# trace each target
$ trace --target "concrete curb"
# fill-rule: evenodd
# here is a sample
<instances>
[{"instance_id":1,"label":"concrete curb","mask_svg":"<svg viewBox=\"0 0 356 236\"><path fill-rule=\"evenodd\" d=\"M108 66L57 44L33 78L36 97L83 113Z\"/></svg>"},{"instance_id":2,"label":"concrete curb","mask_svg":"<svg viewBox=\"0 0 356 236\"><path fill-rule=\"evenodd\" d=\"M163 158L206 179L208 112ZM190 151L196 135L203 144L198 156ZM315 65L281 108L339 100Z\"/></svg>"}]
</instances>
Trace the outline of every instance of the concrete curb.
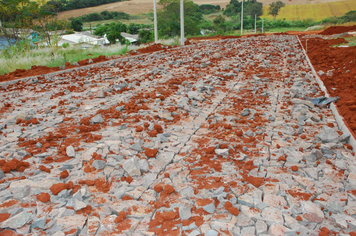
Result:
<instances>
[{"instance_id":1,"label":"concrete curb","mask_svg":"<svg viewBox=\"0 0 356 236\"><path fill-rule=\"evenodd\" d=\"M355 152L356 150L356 140L355 136L347 124L344 119L340 114L340 112L337 107L335 103L334 102L329 105L335 117L335 119L339 128L344 134L349 135L350 135L348 142L352 147ZM324 84L319 76L316 72L300 40L298 36L296 36L304 53L304 54L309 65L315 78L321 89L325 94L326 97L330 97L330 95L327 90Z\"/></svg>"}]
</instances>

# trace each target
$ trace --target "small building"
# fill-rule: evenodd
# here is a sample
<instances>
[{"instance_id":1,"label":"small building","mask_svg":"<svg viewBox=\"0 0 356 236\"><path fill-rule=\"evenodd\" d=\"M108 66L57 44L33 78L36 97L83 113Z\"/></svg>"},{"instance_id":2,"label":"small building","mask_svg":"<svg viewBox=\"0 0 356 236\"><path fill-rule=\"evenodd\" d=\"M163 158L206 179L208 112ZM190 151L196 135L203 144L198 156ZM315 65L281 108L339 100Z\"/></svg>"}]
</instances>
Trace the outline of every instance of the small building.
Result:
<instances>
[{"instance_id":1,"label":"small building","mask_svg":"<svg viewBox=\"0 0 356 236\"><path fill-rule=\"evenodd\" d=\"M99 37L91 34L87 32L75 32L75 34L72 34L62 35L60 41L59 39L58 45L61 46L65 43L69 43L71 45L81 44L85 47L87 47L91 45L97 45L102 46L106 44L109 44L109 41L105 38L107 37Z\"/></svg>"},{"instance_id":2,"label":"small building","mask_svg":"<svg viewBox=\"0 0 356 236\"><path fill-rule=\"evenodd\" d=\"M123 32L121 32L121 36L122 36L132 44L134 44L134 45L138 43L139 36L137 35L139 34L130 34Z\"/></svg>"}]
</instances>

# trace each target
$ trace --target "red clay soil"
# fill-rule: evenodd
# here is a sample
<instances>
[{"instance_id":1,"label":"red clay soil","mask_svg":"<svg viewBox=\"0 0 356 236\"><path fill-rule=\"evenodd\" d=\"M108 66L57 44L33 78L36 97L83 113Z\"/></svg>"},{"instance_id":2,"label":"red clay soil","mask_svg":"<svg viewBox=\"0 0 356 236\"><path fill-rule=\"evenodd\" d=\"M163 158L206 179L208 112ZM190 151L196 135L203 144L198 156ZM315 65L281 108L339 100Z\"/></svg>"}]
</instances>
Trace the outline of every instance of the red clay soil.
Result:
<instances>
[{"instance_id":1,"label":"red clay soil","mask_svg":"<svg viewBox=\"0 0 356 236\"><path fill-rule=\"evenodd\" d=\"M333 26L328 28L320 33L318 34L323 35L329 35L340 34L348 32L356 31L356 25L354 26Z\"/></svg>"},{"instance_id":2,"label":"red clay soil","mask_svg":"<svg viewBox=\"0 0 356 236\"><path fill-rule=\"evenodd\" d=\"M322 30L316 30L314 31L287 31L286 33L290 35L305 35L318 34L324 31Z\"/></svg>"},{"instance_id":3,"label":"red clay soil","mask_svg":"<svg viewBox=\"0 0 356 236\"><path fill-rule=\"evenodd\" d=\"M336 103L338 108L348 125L355 135L356 131L356 62L355 58L356 52L356 46L343 48L331 46L347 42L342 38L328 40L317 38L313 38L308 40L308 55L317 72L322 71L326 74L321 75L320 77L324 83L328 91L331 96L338 96L341 98ZM332 27L333 32L342 33L341 29L335 29ZM301 39L302 43L305 49L305 40ZM329 70L333 74L326 75ZM343 27L342 29L347 30L347 29Z\"/></svg>"},{"instance_id":4,"label":"red clay soil","mask_svg":"<svg viewBox=\"0 0 356 236\"><path fill-rule=\"evenodd\" d=\"M164 48L162 44L154 44L147 47L143 48L137 50L137 52L142 53L149 53L158 51L163 50L164 50Z\"/></svg>"}]
</instances>

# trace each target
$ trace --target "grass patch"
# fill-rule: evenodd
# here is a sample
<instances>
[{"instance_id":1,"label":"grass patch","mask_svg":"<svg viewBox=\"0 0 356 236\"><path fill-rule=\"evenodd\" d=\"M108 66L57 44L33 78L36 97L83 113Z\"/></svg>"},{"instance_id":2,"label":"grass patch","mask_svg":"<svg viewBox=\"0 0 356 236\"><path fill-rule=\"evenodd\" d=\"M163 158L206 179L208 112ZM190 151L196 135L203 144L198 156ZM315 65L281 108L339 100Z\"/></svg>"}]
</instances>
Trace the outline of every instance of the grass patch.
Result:
<instances>
[{"instance_id":1,"label":"grass patch","mask_svg":"<svg viewBox=\"0 0 356 236\"><path fill-rule=\"evenodd\" d=\"M266 32L275 33L279 33L289 31L304 31L308 28L304 27L277 27L279 28L267 29Z\"/></svg>"},{"instance_id":2,"label":"grass patch","mask_svg":"<svg viewBox=\"0 0 356 236\"><path fill-rule=\"evenodd\" d=\"M354 37L345 37L345 41L346 39L348 41L347 45L352 46L356 46L356 36L352 36Z\"/></svg>"},{"instance_id":3,"label":"grass patch","mask_svg":"<svg viewBox=\"0 0 356 236\"><path fill-rule=\"evenodd\" d=\"M356 46L356 36L352 36L354 37L341 37L343 38L348 42L346 43L338 44L331 46L333 47L348 46L352 47L355 46Z\"/></svg>"},{"instance_id":4,"label":"grass patch","mask_svg":"<svg viewBox=\"0 0 356 236\"><path fill-rule=\"evenodd\" d=\"M90 48L85 49L80 46L72 46L67 48L57 47L45 48L33 49L28 51L20 52L11 51L11 48L4 50L0 50L0 75L2 75L16 70L17 69L30 69L34 65L42 66L55 67L65 65L65 62L73 63L81 60L98 57L100 55L111 56L118 55L122 55L129 51L135 48L131 46L111 45L113 46L103 47L97 46Z\"/></svg>"}]
</instances>

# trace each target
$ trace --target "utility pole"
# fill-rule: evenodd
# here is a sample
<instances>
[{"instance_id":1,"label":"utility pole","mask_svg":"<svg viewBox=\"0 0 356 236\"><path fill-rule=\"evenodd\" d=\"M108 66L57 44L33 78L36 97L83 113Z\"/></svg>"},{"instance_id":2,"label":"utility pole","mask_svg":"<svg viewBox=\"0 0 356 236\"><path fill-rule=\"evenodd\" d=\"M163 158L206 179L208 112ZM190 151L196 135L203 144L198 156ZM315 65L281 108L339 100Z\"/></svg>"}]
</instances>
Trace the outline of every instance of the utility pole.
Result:
<instances>
[{"instance_id":1,"label":"utility pole","mask_svg":"<svg viewBox=\"0 0 356 236\"><path fill-rule=\"evenodd\" d=\"M255 26L254 24L255 28L255 35L257 33L256 24L257 18L255 13Z\"/></svg>"},{"instance_id":2,"label":"utility pole","mask_svg":"<svg viewBox=\"0 0 356 236\"><path fill-rule=\"evenodd\" d=\"M180 3L180 18L181 22L180 20L181 28L181 44L183 47L184 43L184 5L183 1L185 0L181 0Z\"/></svg>"},{"instance_id":3,"label":"utility pole","mask_svg":"<svg viewBox=\"0 0 356 236\"><path fill-rule=\"evenodd\" d=\"M157 13L156 4L156 0L154 0L154 33L155 43L158 43L158 39L157 26Z\"/></svg>"},{"instance_id":4,"label":"utility pole","mask_svg":"<svg viewBox=\"0 0 356 236\"><path fill-rule=\"evenodd\" d=\"M243 33L243 4L244 0L242 0L242 4L241 15L241 36Z\"/></svg>"}]
</instances>

